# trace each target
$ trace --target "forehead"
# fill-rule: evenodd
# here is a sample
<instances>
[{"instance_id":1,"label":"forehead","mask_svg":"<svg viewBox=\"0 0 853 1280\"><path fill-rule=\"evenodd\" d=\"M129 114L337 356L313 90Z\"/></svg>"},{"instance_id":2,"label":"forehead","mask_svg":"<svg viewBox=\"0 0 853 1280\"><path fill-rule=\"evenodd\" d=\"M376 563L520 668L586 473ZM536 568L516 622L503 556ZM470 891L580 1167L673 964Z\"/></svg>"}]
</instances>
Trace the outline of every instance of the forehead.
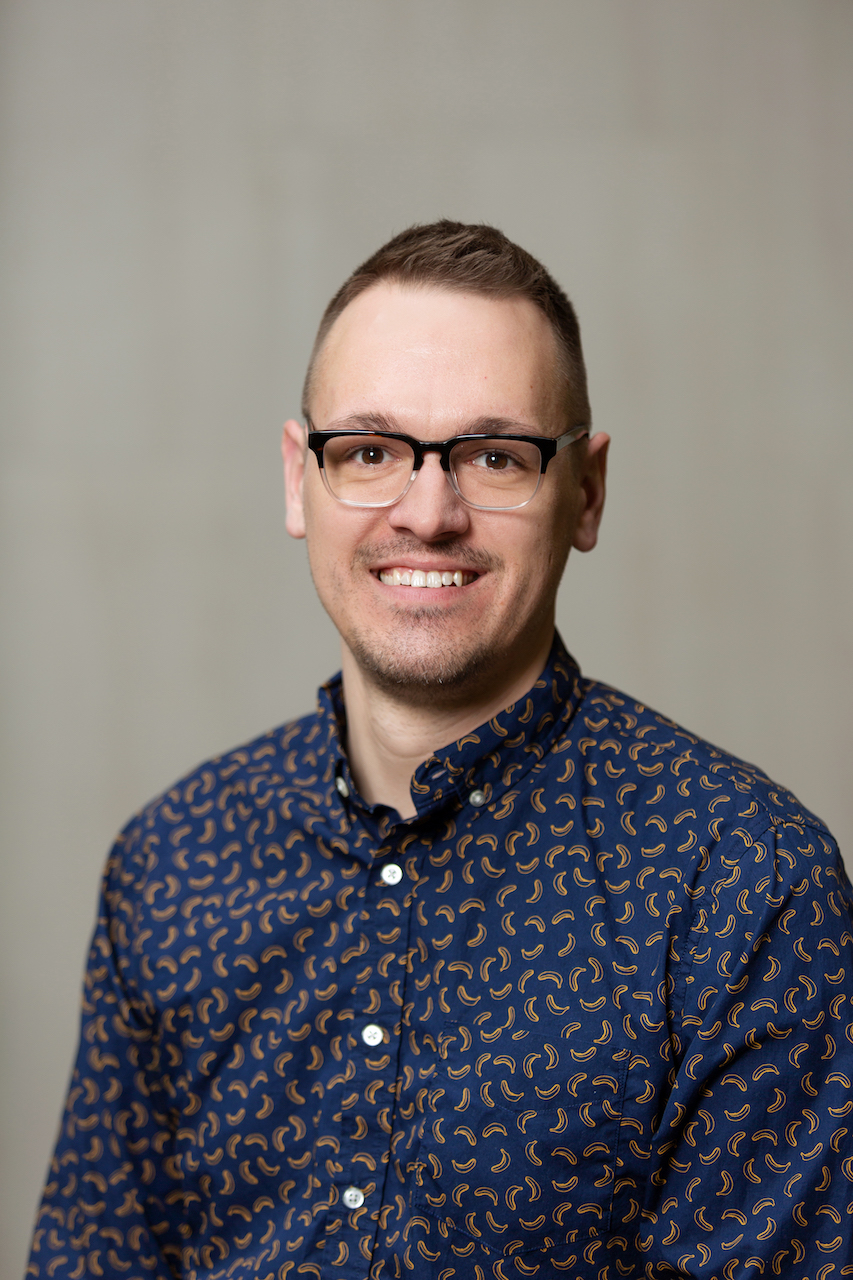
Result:
<instances>
[{"instance_id":1,"label":"forehead","mask_svg":"<svg viewBox=\"0 0 853 1280\"><path fill-rule=\"evenodd\" d=\"M356 413L384 413L404 426L451 431L483 415L507 418L546 430L558 430L560 397L557 377L556 342L547 318L527 299L497 299L448 289L403 287L383 282L363 292L346 307L331 328L317 362L312 399L312 415L318 427Z\"/></svg>"}]
</instances>

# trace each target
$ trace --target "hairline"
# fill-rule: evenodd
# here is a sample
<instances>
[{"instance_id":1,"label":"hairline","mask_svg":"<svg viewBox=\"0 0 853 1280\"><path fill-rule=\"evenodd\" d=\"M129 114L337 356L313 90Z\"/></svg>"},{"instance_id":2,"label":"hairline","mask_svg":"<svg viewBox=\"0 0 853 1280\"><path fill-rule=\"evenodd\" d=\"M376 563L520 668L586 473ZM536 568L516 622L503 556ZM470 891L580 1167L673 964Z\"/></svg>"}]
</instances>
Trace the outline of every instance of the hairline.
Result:
<instances>
[{"instance_id":1,"label":"hairline","mask_svg":"<svg viewBox=\"0 0 853 1280\"><path fill-rule=\"evenodd\" d=\"M590 425L591 414L586 393L579 394L577 370L575 362L557 325L537 300L521 289L490 287L479 287L467 281L457 282L450 280L408 279L395 272L388 272L374 279L365 281L346 298L342 305L324 313L310 355L303 387L301 410L306 421L311 415L310 404L314 394L317 369L330 332L339 318L357 298L383 285L391 285L403 291L412 293L432 291L470 295L497 302L519 300L528 302L544 319L553 340L554 372L558 392L557 399L566 413L567 426Z\"/></svg>"}]
</instances>

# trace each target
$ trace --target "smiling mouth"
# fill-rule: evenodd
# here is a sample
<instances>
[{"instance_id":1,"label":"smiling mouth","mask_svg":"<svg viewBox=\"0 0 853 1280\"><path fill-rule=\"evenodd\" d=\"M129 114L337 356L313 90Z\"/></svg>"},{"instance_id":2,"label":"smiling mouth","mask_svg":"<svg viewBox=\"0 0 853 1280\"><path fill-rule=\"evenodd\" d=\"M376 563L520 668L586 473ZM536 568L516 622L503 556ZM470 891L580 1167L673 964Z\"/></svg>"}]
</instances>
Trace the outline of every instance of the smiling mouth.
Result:
<instances>
[{"instance_id":1,"label":"smiling mouth","mask_svg":"<svg viewBox=\"0 0 853 1280\"><path fill-rule=\"evenodd\" d=\"M379 571L378 576L381 582L386 585L419 588L437 588L453 586L462 587L474 582L479 575L472 572L411 569L404 567L396 567Z\"/></svg>"}]
</instances>

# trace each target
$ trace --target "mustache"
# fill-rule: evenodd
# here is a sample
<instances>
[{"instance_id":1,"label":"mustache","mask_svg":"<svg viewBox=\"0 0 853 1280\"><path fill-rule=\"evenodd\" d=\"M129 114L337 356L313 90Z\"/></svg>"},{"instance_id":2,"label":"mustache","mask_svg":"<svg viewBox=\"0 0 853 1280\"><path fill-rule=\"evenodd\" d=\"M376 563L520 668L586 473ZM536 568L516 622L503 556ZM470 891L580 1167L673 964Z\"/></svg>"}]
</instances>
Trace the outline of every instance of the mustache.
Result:
<instances>
[{"instance_id":1,"label":"mustache","mask_svg":"<svg viewBox=\"0 0 853 1280\"><path fill-rule=\"evenodd\" d=\"M479 573L498 570L503 567L503 558L471 547L457 539L446 539L424 543L415 538L397 537L379 542L360 544L353 557L353 568L368 568L375 563L393 561L404 566L408 558L428 558L429 554L451 557L459 566Z\"/></svg>"}]
</instances>

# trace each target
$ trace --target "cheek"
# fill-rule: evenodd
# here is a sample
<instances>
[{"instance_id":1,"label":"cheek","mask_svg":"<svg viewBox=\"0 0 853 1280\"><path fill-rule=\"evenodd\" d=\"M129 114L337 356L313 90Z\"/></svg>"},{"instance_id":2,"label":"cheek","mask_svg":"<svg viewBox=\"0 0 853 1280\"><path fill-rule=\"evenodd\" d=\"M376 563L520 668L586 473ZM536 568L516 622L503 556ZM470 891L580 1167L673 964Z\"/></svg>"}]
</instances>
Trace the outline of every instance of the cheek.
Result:
<instances>
[{"instance_id":1,"label":"cheek","mask_svg":"<svg viewBox=\"0 0 853 1280\"><path fill-rule=\"evenodd\" d=\"M328 503L332 501L325 488L320 475L319 469L315 468L312 473L306 475L303 487L303 506L305 514L306 525L315 537L324 526L328 524L333 513L324 510Z\"/></svg>"},{"instance_id":2,"label":"cheek","mask_svg":"<svg viewBox=\"0 0 853 1280\"><path fill-rule=\"evenodd\" d=\"M318 493L305 491L305 506L306 546L311 574L317 591L326 606L330 605L332 596L340 589L342 577L341 565L344 542L342 532L337 526L337 512L326 509L325 492Z\"/></svg>"},{"instance_id":3,"label":"cheek","mask_svg":"<svg viewBox=\"0 0 853 1280\"><path fill-rule=\"evenodd\" d=\"M338 503L330 496L318 473L305 482L303 501L309 557L313 563L321 560L330 561L340 557L341 551L345 551L352 536L357 530L357 522L352 519L352 513Z\"/></svg>"},{"instance_id":4,"label":"cheek","mask_svg":"<svg viewBox=\"0 0 853 1280\"><path fill-rule=\"evenodd\" d=\"M555 587L561 577L571 546L571 523L568 513L563 509L550 513L551 517L540 526L537 536L530 551L529 564L531 575L537 574L540 588L549 583Z\"/></svg>"},{"instance_id":5,"label":"cheek","mask_svg":"<svg viewBox=\"0 0 853 1280\"><path fill-rule=\"evenodd\" d=\"M552 561L562 569L572 546L575 528L577 522L581 496L577 484L571 483L560 487L549 507L547 522L547 533Z\"/></svg>"},{"instance_id":6,"label":"cheek","mask_svg":"<svg viewBox=\"0 0 853 1280\"><path fill-rule=\"evenodd\" d=\"M354 571L355 559L359 548L366 543L376 541L378 536L377 527L380 522L375 513L347 508L335 502L319 479L310 487L306 485L304 501L307 549L314 583L326 582L336 587L344 585L348 576Z\"/></svg>"}]
</instances>

